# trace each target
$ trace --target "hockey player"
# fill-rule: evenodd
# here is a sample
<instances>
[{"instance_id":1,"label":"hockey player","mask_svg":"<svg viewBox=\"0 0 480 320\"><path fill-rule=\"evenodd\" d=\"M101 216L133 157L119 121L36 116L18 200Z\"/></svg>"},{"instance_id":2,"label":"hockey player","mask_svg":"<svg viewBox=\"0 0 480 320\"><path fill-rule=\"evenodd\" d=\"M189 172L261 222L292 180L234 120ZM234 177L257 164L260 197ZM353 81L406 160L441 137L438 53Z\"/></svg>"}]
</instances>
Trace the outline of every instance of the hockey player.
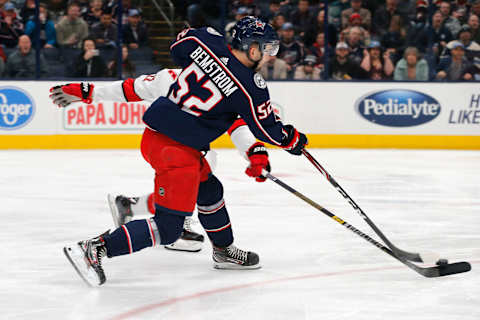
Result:
<instances>
[{"instance_id":1,"label":"hockey player","mask_svg":"<svg viewBox=\"0 0 480 320\"><path fill-rule=\"evenodd\" d=\"M135 79L130 78L123 81L117 81L111 84L97 87L88 83L74 83L53 87L50 96L55 104L61 107L66 107L75 102L91 103L95 101L113 100L130 102L135 101L154 101L161 96L167 96L169 88L175 81L180 73L181 69L163 69L155 74L143 75ZM251 163L245 172L251 177L256 167L261 169L266 162L268 171L271 171L267 153L263 143L257 141L242 119L237 119L228 132L234 144L242 156ZM140 197L126 197L121 195L114 197L108 194L108 202L114 223L117 228L131 220L135 214L155 214L155 210L153 193ZM191 227L192 221L191 217L186 217L184 223L182 234L178 240L171 244L165 245L165 248L174 250L195 252L201 250L204 239L203 235L194 232ZM216 162L216 153L210 150L205 158L213 172ZM263 182L264 178L256 177L256 181Z\"/></svg>"},{"instance_id":2,"label":"hockey player","mask_svg":"<svg viewBox=\"0 0 480 320\"><path fill-rule=\"evenodd\" d=\"M230 221L223 198L223 188L220 182L212 173L201 151L208 150L210 142L225 132L240 115L257 138L282 148L295 155L300 155L307 142L307 137L290 125L283 125L273 114L266 83L256 71L264 55L277 55L279 43L276 34L272 27L253 17L245 17L235 24L232 35L232 51L227 47L224 38L212 28L188 29L181 32L170 48L173 59L183 69L177 80L169 89L168 98L160 97L145 112L143 119L147 126L143 134L141 147L142 155L155 171L154 201L156 210L154 218L131 221L110 233L106 232L100 236L63 248L66 256L83 279L92 285L102 285L106 280L101 258L129 254L154 245L172 243L180 237L185 216L191 216L196 202L200 221L212 243L215 268L238 269L255 269L260 267L259 257L256 253L239 249L233 245L233 236ZM263 172L258 169L257 177Z\"/></svg>"}]
</instances>

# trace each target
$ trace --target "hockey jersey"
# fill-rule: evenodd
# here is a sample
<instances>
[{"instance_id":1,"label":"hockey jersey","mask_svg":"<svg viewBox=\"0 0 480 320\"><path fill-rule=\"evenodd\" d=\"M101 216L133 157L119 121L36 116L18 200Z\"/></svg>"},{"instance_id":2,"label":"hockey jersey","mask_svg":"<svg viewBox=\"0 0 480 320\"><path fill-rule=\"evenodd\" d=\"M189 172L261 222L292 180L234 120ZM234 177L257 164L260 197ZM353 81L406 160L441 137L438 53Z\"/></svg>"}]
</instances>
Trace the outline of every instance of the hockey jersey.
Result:
<instances>
[{"instance_id":1,"label":"hockey jersey","mask_svg":"<svg viewBox=\"0 0 480 320\"><path fill-rule=\"evenodd\" d=\"M210 142L214 140L230 128L239 115L246 123L252 132L258 139L277 146L281 146L286 134L282 123L275 116L269 99L269 95L266 83L260 74L245 66L231 53L225 42L225 38L211 27L196 29L187 29L181 32L170 48L172 57L176 63L182 67L182 71L175 82L170 86L167 96L158 98L145 113L143 119L146 125L156 131L162 133L179 142L199 150L208 150Z\"/></svg>"},{"instance_id":2,"label":"hockey jersey","mask_svg":"<svg viewBox=\"0 0 480 320\"><path fill-rule=\"evenodd\" d=\"M136 78L131 78L121 81L116 81L111 84L102 86L96 86L92 97L94 101L112 100L129 102L136 101L141 101L154 102L157 98L167 96L170 87L176 80L182 69L162 69L155 74L143 75ZM248 128L242 119L237 119L229 129L228 132L234 144L242 156L247 160L247 152L257 141Z\"/></svg>"}]
</instances>

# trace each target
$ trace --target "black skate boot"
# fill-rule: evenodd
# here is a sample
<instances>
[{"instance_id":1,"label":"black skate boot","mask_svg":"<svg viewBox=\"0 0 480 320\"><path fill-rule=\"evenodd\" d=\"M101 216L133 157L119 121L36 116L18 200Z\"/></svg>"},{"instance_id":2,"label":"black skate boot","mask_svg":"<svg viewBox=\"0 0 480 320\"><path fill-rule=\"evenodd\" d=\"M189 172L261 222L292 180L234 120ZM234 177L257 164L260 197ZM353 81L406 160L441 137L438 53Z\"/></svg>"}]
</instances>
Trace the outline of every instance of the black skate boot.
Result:
<instances>
[{"instance_id":1,"label":"black skate boot","mask_svg":"<svg viewBox=\"0 0 480 320\"><path fill-rule=\"evenodd\" d=\"M257 269L262 267L259 263L259 257L256 253L239 249L232 244L230 246L222 248L213 246L213 252L214 268L219 269Z\"/></svg>"},{"instance_id":2,"label":"black skate boot","mask_svg":"<svg viewBox=\"0 0 480 320\"><path fill-rule=\"evenodd\" d=\"M117 228L131 221L133 217L133 212L130 205L138 203L138 197L126 197L122 195L115 196L108 194L107 198L110 209L115 226Z\"/></svg>"},{"instance_id":3,"label":"black skate boot","mask_svg":"<svg viewBox=\"0 0 480 320\"><path fill-rule=\"evenodd\" d=\"M173 250L193 252L197 252L201 250L204 240L204 236L194 231L191 225L193 220L191 217L186 217L184 222L183 231L179 239L175 242L171 244L163 246L167 249Z\"/></svg>"},{"instance_id":4,"label":"black skate boot","mask_svg":"<svg viewBox=\"0 0 480 320\"><path fill-rule=\"evenodd\" d=\"M68 246L64 247L64 253L74 268L83 280L90 286L99 286L105 283L106 279L104 271L102 267L102 258L106 256L106 249L103 237L109 233L108 231L99 236L91 239L78 242L76 245Z\"/></svg>"}]
</instances>

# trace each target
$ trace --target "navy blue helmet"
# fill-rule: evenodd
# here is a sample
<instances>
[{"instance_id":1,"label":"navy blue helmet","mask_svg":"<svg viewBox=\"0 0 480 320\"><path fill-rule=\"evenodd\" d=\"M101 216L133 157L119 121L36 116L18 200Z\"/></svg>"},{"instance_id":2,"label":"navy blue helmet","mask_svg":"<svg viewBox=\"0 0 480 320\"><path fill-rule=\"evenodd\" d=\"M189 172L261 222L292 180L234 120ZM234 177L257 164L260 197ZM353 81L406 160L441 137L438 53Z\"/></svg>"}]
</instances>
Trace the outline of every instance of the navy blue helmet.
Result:
<instances>
[{"instance_id":1,"label":"navy blue helmet","mask_svg":"<svg viewBox=\"0 0 480 320\"><path fill-rule=\"evenodd\" d=\"M231 44L233 48L243 51L247 51L253 43L257 43L261 51L271 56L275 56L278 52L279 46L279 40L277 34L272 26L252 16L247 16L238 21L233 28L232 33L232 42Z\"/></svg>"}]
</instances>

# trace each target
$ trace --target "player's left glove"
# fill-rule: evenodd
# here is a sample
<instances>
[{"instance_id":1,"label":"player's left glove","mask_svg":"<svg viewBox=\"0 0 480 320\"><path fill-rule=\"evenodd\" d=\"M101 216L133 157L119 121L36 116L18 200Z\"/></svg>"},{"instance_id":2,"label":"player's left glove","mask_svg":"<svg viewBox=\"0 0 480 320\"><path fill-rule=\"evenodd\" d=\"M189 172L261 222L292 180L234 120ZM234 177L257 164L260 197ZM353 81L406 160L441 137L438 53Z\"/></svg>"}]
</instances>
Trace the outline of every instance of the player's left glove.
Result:
<instances>
[{"instance_id":1,"label":"player's left glove","mask_svg":"<svg viewBox=\"0 0 480 320\"><path fill-rule=\"evenodd\" d=\"M86 82L80 83L71 83L69 84L56 86L51 88L50 93L51 91L50 98L54 101L52 102L60 107L66 107L72 103L77 102L83 102L87 104L91 104L92 100L94 85Z\"/></svg>"},{"instance_id":2,"label":"player's left glove","mask_svg":"<svg viewBox=\"0 0 480 320\"><path fill-rule=\"evenodd\" d=\"M284 137L282 144L282 148L288 152L294 155L301 155L304 148L308 143L308 140L305 134L299 132L291 125L285 125L284 128L286 130L287 136Z\"/></svg>"},{"instance_id":3,"label":"player's left glove","mask_svg":"<svg viewBox=\"0 0 480 320\"><path fill-rule=\"evenodd\" d=\"M266 179L266 177L262 176L262 170L264 169L270 172L271 168L268 157L268 153L263 143L257 142L251 146L247 152L247 155L249 159L250 163L245 172L249 177L255 177L257 182L264 182Z\"/></svg>"}]
</instances>

